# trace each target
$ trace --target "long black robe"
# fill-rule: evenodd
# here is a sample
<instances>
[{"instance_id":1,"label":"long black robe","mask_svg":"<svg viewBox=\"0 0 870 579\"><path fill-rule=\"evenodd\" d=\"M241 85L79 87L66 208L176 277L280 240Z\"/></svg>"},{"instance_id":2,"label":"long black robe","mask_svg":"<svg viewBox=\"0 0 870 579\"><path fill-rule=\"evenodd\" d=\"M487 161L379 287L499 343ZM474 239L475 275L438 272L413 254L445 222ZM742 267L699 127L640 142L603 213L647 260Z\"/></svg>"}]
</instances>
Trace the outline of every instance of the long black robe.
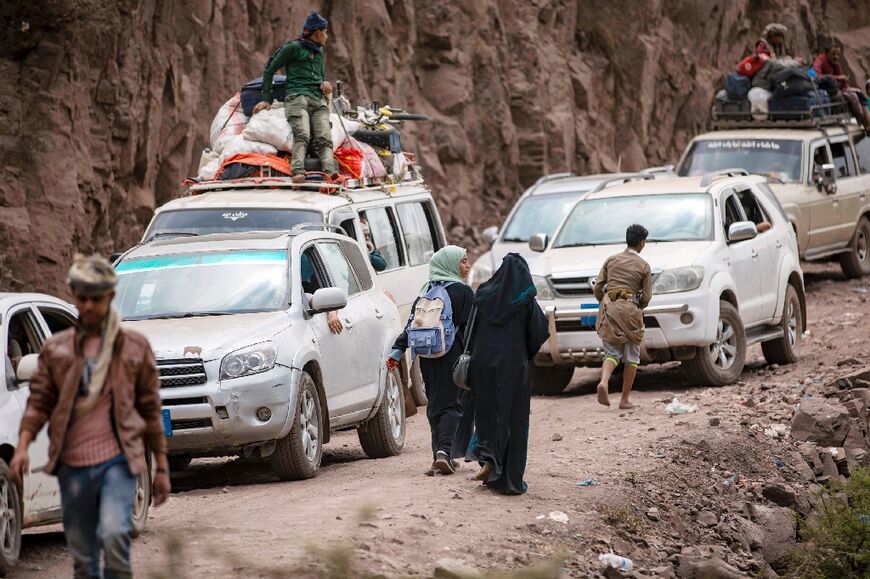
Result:
<instances>
[{"instance_id":1,"label":"long black robe","mask_svg":"<svg viewBox=\"0 0 870 579\"><path fill-rule=\"evenodd\" d=\"M469 456L474 460L492 465L492 471L485 483L490 488L508 494L523 494L528 488L523 479L527 456L531 390L529 362L549 336L546 317L534 298L536 291L525 260L517 254L509 254L490 280L479 287L475 300L478 310L472 338L472 361L470 369L470 381L473 394L474 424L478 443L469 449Z\"/></svg>"},{"instance_id":2,"label":"long black robe","mask_svg":"<svg viewBox=\"0 0 870 579\"><path fill-rule=\"evenodd\" d=\"M453 442L462 413L461 391L455 384L452 377L453 366L464 349L463 337L472 307L474 294L470 287L461 283L454 283L446 288L451 301L454 325L457 331L453 345L446 355L439 358L420 358L420 366L428 401L427 406L427 416L432 436L432 448L433 458L437 451L442 450L452 457L453 453ZM394 343L394 348L403 351L407 349L407 334L404 330ZM412 311L416 305L415 299Z\"/></svg>"}]
</instances>

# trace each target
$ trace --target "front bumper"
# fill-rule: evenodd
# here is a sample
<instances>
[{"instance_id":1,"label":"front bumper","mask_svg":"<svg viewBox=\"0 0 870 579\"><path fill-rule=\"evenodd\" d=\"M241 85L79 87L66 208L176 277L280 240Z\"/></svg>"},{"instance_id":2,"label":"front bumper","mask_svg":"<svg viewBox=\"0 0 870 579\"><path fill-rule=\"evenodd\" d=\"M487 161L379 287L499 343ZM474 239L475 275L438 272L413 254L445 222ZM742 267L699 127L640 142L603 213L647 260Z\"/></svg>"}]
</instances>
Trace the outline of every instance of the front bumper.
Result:
<instances>
[{"instance_id":1,"label":"front bumper","mask_svg":"<svg viewBox=\"0 0 870 579\"><path fill-rule=\"evenodd\" d=\"M164 409L169 409L172 423L172 435L168 438L169 454L190 454L196 456L220 455L235 452L246 446L275 440L285 435L290 427L291 411L298 395L301 371L276 364L273 369L262 373L224 381L210 380L202 385L161 388L161 396ZM205 364L206 376L218 376L220 360ZM262 422L257 416L257 411L264 407L271 411L270 419Z\"/></svg>"},{"instance_id":2,"label":"front bumper","mask_svg":"<svg viewBox=\"0 0 870 579\"><path fill-rule=\"evenodd\" d=\"M708 291L692 291L654 297L652 302L644 311L645 332L641 352L641 359L646 362L661 362L692 357L696 347L709 344L710 301ZM573 302L561 298L541 303L548 320L550 336L534 359L538 365L590 365L602 362L605 354L601 340L594 328L598 303L593 299L582 299Z\"/></svg>"}]
</instances>

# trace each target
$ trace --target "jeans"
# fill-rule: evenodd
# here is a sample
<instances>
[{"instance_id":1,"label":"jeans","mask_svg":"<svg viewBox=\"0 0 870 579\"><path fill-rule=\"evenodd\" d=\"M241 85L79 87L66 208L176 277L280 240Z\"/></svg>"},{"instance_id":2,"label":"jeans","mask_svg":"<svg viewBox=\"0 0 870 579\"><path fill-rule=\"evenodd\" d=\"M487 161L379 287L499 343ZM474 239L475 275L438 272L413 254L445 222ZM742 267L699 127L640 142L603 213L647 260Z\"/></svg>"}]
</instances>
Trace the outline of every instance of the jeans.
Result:
<instances>
[{"instance_id":1,"label":"jeans","mask_svg":"<svg viewBox=\"0 0 870 579\"><path fill-rule=\"evenodd\" d=\"M105 561L104 578L132 577L130 562L130 549L132 525L132 515L137 479L130 471L124 455L120 455L100 464L88 467L77 468L61 465L57 473L60 486L64 529L68 547L74 560L74 578L79 579L100 578L100 549L104 552Z\"/></svg>"},{"instance_id":2,"label":"jeans","mask_svg":"<svg viewBox=\"0 0 870 579\"><path fill-rule=\"evenodd\" d=\"M313 141L313 147L321 161L321 172L331 175L337 171L333 154L329 110L326 97L315 98L299 94L288 96L285 100L285 113L293 135L293 143L291 161L291 168L294 175L305 173L304 164L309 143Z\"/></svg>"}]
</instances>

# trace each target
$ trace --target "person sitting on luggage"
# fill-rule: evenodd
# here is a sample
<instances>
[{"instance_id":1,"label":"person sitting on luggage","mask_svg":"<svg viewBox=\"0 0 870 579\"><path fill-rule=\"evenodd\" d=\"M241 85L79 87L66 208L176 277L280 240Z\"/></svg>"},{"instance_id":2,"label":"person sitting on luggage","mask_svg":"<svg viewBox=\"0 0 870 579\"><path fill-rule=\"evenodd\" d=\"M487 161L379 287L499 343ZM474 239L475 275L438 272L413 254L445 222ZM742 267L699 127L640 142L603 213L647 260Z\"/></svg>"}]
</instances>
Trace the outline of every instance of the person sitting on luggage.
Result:
<instances>
[{"instance_id":1,"label":"person sitting on luggage","mask_svg":"<svg viewBox=\"0 0 870 579\"><path fill-rule=\"evenodd\" d=\"M771 23L766 26L760 39L756 42L755 51L756 54L763 54L772 59L782 58L786 56L785 41L785 36L787 29L784 25L777 23Z\"/></svg>"},{"instance_id":2,"label":"person sitting on luggage","mask_svg":"<svg viewBox=\"0 0 870 579\"><path fill-rule=\"evenodd\" d=\"M305 158L309 142L313 142L314 148L321 162L321 170L335 179L340 178L333 155L329 110L327 97L332 94L332 86L325 80L323 48L328 39L327 30L328 22L316 12L311 12L304 22L302 36L288 42L272 55L263 71L262 92L262 101L255 106L253 114L269 108L272 103L272 82L274 74L282 67L286 67L286 85L285 113L292 130L293 140L291 166L293 183L305 182Z\"/></svg>"},{"instance_id":3,"label":"person sitting on luggage","mask_svg":"<svg viewBox=\"0 0 870 579\"><path fill-rule=\"evenodd\" d=\"M850 110L855 118L864 128L866 133L870 134L870 112L867 108L867 95L859 89L849 86L849 82L841 64L842 48L831 41L824 48L824 52L818 55L813 64L813 69L820 78L828 77L835 80L840 90L840 96L848 105Z\"/></svg>"}]
</instances>

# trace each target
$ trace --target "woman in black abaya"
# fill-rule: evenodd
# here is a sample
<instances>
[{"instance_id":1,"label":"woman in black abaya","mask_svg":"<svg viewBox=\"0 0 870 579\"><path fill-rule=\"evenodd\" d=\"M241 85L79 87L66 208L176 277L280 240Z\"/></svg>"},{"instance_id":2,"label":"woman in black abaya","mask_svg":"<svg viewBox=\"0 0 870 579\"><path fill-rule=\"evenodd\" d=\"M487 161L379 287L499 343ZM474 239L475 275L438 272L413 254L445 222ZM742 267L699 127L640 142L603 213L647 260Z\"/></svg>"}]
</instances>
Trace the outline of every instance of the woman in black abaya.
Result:
<instances>
[{"instance_id":1,"label":"woman in black abaya","mask_svg":"<svg viewBox=\"0 0 870 579\"><path fill-rule=\"evenodd\" d=\"M475 297L477 312L472 341L472 360L469 372L474 401L473 406L477 445L469 449L469 456L483 465L476 477L489 488L507 494L523 494L528 487L523 479L527 456L531 389L529 362L549 336L546 317L534 298L537 293L526 262L519 254L510 253L491 279L480 286Z\"/></svg>"}]
</instances>

